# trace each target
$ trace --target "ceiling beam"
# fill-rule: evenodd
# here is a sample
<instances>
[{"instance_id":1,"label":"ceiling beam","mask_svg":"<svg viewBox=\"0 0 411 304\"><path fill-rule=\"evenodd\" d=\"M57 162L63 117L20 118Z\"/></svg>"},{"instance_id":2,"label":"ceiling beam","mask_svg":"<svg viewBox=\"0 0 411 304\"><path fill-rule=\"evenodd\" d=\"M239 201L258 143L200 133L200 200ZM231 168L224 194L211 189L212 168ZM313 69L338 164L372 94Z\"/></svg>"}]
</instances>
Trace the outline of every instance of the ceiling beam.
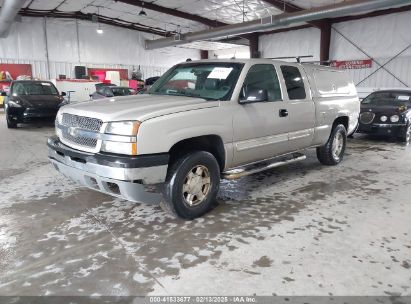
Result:
<instances>
[{"instance_id":1,"label":"ceiling beam","mask_svg":"<svg viewBox=\"0 0 411 304\"><path fill-rule=\"evenodd\" d=\"M359 20L366 18L369 18L381 16L397 13L399 13L411 11L411 5L407 5L409 6L404 6L396 8L385 9L358 15L347 16L330 19L326 22L331 24L350 21ZM262 35L272 34L284 32L289 31L298 30L313 27L312 25L306 24L308 25L298 26L292 27L269 31L259 33ZM277 1L275 0L266 0L269 1Z\"/></svg>"},{"instance_id":2,"label":"ceiling beam","mask_svg":"<svg viewBox=\"0 0 411 304\"><path fill-rule=\"evenodd\" d=\"M157 5L153 3L144 1L136 0L116 0L114 1L136 6L141 7L169 15L201 23L210 27L215 27L227 25L227 24L219 21L210 19L197 15L185 12L170 8Z\"/></svg>"},{"instance_id":3,"label":"ceiling beam","mask_svg":"<svg viewBox=\"0 0 411 304\"><path fill-rule=\"evenodd\" d=\"M177 33L174 32L167 31L157 28L149 27L139 23L128 23L120 22L123 20L101 16L98 16L99 23L104 24L115 26L123 28L135 30L156 35L169 37ZM21 16L32 17L45 17L63 19L68 19L66 18L74 19L91 21L92 17L92 14L85 14L79 11L66 13L66 12L48 11L25 9L21 9L19 13Z\"/></svg>"}]
</instances>

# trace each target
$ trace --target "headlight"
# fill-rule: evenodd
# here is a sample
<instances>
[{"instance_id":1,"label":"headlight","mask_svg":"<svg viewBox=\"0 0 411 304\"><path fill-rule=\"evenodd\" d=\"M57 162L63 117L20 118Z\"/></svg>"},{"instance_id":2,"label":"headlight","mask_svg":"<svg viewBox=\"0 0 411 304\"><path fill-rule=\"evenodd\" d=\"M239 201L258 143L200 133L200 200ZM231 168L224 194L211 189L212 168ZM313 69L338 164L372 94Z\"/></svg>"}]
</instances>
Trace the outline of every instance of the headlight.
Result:
<instances>
[{"instance_id":1,"label":"headlight","mask_svg":"<svg viewBox=\"0 0 411 304\"><path fill-rule=\"evenodd\" d=\"M396 123L399 121L400 117L398 115L394 115L390 117L391 122Z\"/></svg>"},{"instance_id":2,"label":"headlight","mask_svg":"<svg viewBox=\"0 0 411 304\"><path fill-rule=\"evenodd\" d=\"M118 154L132 155L136 155L137 153L137 143L135 142L128 143L124 142L104 141L103 140L101 148L101 151Z\"/></svg>"},{"instance_id":3,"label":"headlight","mask_svg":"<svg viewBox=\"0 0 411 304\"><path fill-rule=\"evenodd\" d=\"M388 118L386 117L388 116L381 116L380 119L382 122L386 122Z\"/></svg>"},{"instance_id":4,"label":"headlight","mask_svg":"<svg viewBox=\"0 0 411 304\"><path fill-rule=\"evenodd\" d=\"M121 141L109 140L105 140L102 142L101 151L106 152L119 154L132 155L137 155L137 143L135 142L138 131L140 125L140 121L123 121L121 122L114 122L108 123L104 134L108 134L120 136L126 136L131 140L126 142Z\"/></svg>"},{"instance_id":5,"label":"headlight","mask_svg":"<svg viewBox=\"0 0 411 304\"><path fill-rule=\"evenodd\" d=\"M9 100L8 102L8 106L13 107L18 107L18 108L22 107L22 106L18 100L17 101Z\"/></svg>"},{"instance_id":6,"label":"headlight","mask_svg":"<svg viewBox=\"0 0 411 304\"><path fill-rule=\"evenodd\" d=\"M116 122L108 123L105 132L107 134L123 135L128 136L135 136L137 135L140 124L140 122L136 121L125 121L121 122Z\"/></svg>"}]
</instances>

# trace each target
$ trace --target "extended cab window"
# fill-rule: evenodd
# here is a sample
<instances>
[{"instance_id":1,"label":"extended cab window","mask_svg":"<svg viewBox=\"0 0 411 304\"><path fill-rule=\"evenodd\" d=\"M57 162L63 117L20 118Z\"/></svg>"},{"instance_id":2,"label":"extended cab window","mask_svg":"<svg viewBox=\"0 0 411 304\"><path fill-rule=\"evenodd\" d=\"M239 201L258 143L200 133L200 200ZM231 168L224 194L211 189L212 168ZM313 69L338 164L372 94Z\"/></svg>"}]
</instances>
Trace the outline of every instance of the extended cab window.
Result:
<instances>
[{"instance_id":1,"label":"extended cab window","mask_svg":"<svg viewBox=\"0 0 411 304\"><path fill-rule=\"evenodd\" d=\"M244 82L243 87L248 89L263 89L267 91L268 101L278 101L282 100L281 90L277 74L275 69L273 65L269 64L256 64L251 67L248 73Z\"/></svg>"},{"instance_id":2,"label":"extended cab window","mask_svg":"<svg viewBox=\"0 0 411 304\"><path fill-rule=\"evenodd\" d=\"M298 68L293 66L281 66L281 70L284 78L288 94L290 100L297 100L304 99L306 98L306 94L303 79L300 72Z\"/></svg>"}]
</instances>

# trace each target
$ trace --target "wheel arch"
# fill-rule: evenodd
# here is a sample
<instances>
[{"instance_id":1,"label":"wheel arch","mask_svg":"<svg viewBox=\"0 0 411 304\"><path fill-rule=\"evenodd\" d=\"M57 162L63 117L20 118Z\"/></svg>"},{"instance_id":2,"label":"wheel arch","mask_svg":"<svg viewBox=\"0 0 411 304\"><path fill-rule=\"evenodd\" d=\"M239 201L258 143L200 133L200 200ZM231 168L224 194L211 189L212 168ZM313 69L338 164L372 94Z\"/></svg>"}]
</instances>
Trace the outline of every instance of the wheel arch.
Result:
<instances>
[{"instance_id":1,"label":"wheel arch","mask_svg":"<svg viewBox=\"0 0 411 304\"><path fill-rule=\"evenodd\" d=\"M177 142L169 149L170 159L170 164L172 163L182 155L188 152L193 151L205 151L211 153L216 159L222 172L225 167L226 161L226 155L224 145L222 138L219 135L211 134L209 135L205 135L193 137L181 140Z\"/></svg>"},{"instance_id":2,"label":"wheel arch","mask_svg":"<svg viewBox=\"0 0 411 304\"><path fill-rule=\"evenodd\" d=\"M336 118L333 123L332 128L333 130L337 125L341 124L344 125L348 133L349 127L349 117L345 115L343 115Z\"/></svg>"}]
</instances>

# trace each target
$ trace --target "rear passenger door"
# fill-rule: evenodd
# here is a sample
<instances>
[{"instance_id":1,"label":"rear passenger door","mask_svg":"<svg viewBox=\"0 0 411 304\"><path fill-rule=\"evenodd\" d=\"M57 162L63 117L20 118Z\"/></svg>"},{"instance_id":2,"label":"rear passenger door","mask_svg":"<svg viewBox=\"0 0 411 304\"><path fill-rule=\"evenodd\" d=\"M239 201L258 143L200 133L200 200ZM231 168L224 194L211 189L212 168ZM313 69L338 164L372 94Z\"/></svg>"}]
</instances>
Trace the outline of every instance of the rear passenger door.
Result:
<instances>
[{"instance_id":1,"label":"rear passenger door","mask_svg":"<svg viewBox=\"0 0 411 304\"><path fill-rule=\"evenodd\" d=\"M284 104L284 108L288 116L289 130L289 144L290 150L296 150L306 148L312 145L314 136L315 118L315 106L311 96L311 92L307 77L305 72L301 65L279 63L282 76L283 86L285 89Z\"/></svg>"}]
</instances>

